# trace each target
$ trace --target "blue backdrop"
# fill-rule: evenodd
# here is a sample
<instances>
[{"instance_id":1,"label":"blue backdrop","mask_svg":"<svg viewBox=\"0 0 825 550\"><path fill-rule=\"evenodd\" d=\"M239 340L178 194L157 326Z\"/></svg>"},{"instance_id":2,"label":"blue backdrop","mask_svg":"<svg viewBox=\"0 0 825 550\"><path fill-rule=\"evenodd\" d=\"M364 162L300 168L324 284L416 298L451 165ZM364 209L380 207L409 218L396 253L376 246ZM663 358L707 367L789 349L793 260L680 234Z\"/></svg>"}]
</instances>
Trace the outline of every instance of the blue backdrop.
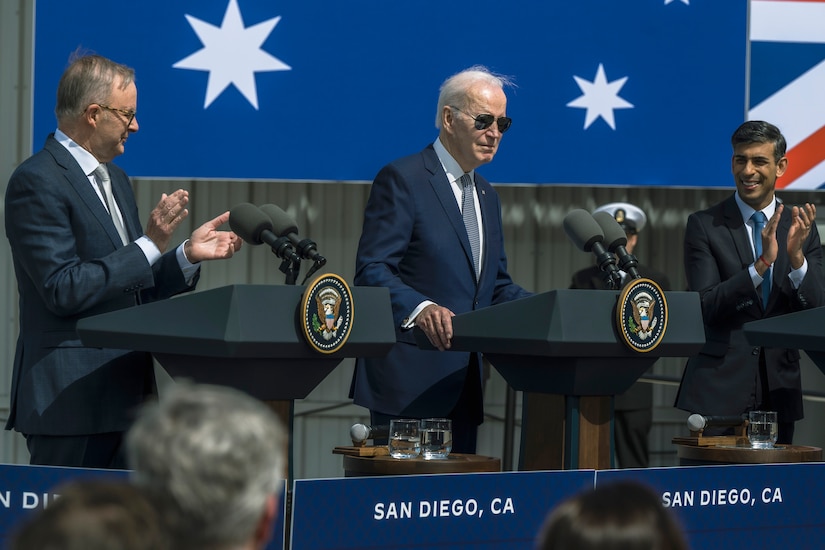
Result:
<instances>
[{"instance_id":1,"label":"blue backdrop","mask_svg":"<svg viewBox=\"0 0 825 550\"><path fill-rule=\"evenodd\" d=\"M288 0L150 0L102 4L88 0L37 0L36 12L33 150L38 150L56 124L53 112L56 86L71 53L82 47L137 69L139 132L128 140L126 154L116 161L133 176L156 177L327 180L370 180L389 160L420 150L438 135L434 126L438 87L447 76L476 63L512 77L518 87L509 91L508 114L515 120L494 161L480 171L494 183L562 183L628 185L729 186L729 135L746 118L747 0L676 0L548 2L544 0L518 0L505 5L495 0L420 0L415 2Z\"/></svg>"}]
</instances>

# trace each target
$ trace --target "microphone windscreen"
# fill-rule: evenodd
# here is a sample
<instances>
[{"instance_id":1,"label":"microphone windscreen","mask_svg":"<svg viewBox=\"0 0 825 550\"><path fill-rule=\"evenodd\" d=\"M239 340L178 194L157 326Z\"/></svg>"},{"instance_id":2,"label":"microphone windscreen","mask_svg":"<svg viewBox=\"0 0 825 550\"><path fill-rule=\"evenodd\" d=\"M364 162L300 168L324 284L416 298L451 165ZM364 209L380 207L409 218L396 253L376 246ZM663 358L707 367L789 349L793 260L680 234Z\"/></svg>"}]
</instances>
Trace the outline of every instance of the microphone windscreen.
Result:
<instances>
[{"instance_id":1,"label":"microphone windscreen","mask_svg":"<svg viewBox=\"0 0 825 550\"><path fill-rule=\"evenodd\" d=\"M606 212L602 211L593 214L593 217L602 230L604 237L604 242L607 248L610 252L614 252L616 248L627 244L627 237L625 232L613 216Z\"/></svg>"},{"instance_id":2,"label":"microphone windscreen","mask_svg":"<svg viewBox=\"0 0 825 550\"><path fill-rule=\"evenodd\" d=\"M706 420L704 416L699 414L692 414L687 418L687 423L689 430L694 431L698 431L703 430L706 426Z\"/></svg>"},{"instance_id":3,"label":"microphone windscreen","mask_svg":"<svg viewBox=\"0 0 825 550\"><path fill-rule=\"evenodd\" d=\"M260 208L250 203L241 203L230 208L230 215L229 224L231 229L244 241L254 245L259 245L263 243L261 235L264 230L272 230L272 223L268 215L263 212Z\"/></svg>"},{"instance_id":4,"label":"microphone windscreen","mask_svg":"<svg viewBox=\"0 0 825 550\"><path fill-rule=\"evenodd\" d=\"M370 438L370 428L364 424L359 423L352 425L350 432L352 442L355 444L366 442L365 441Z\"/></svg>"},{"instance_id":5,"label":"microphone windscreen","mask_svg":"<svg viewBox=\"0 0 825 550\"><path fill-rule=\"evenodd\" d=\"M297 234L298 230L296 222L282 209L276 205L272 204L265 204L260 207L263 212L270 218L273 228L274 233L280 237L293 233Z\"/></svg>"},{"instance_id":6,"label":"microphone windscreen","mask_svg":"<svg viewBox=\"0 0 825 550\"><path fill-rule=\"evenodd\" d=\"M566 215L563 221L563 226L566 234L576 247L586 252L590 252L594 244L603 240L604 236L600 227L591 214L585 210L581 209L574 209Z\"/></svg>"}]
</instances>

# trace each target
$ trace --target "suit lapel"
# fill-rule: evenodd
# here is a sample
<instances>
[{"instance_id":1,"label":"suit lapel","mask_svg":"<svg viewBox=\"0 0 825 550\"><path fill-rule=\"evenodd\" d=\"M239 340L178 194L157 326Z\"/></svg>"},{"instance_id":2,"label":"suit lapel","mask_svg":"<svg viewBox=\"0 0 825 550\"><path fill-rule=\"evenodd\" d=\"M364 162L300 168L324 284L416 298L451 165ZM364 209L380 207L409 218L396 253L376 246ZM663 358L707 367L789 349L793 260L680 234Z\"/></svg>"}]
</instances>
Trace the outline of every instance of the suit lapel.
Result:
<instances>
[{"instance_id":1,"label":"suit lapel","mask_svg":"<svg viewBox=\"0 0 825 550\"><path fill-rule=\"evenodd\" d=\"M425 166L431 174L429 182L438 200L459 240L464 251L468 267L473 275L473 281L475 277L471 248L461 213L447 177L431 144L423 153ZM482 206L482 218L485 210Z\"/></svg>"},{"instance_id":2,"label":"suit lapel","mask_svg":"<svg viewBox=\"0 0 825 550\"><path fill-rule=\"evenodd\" d=\"M791 209L786 208L783 212L778 224L777 231L777 242L780 251L774 264L771 274L771 293L769 297L769 305L774 301L777 289L787 279L786 275L790 272L790 262L787 253L781 253L787 250L787 243L789 230L792 222L792 214Z\"/></svg>"},{"instance_id":3,"label":"suit lapel","mask_svg":"<svg viewBox=\"0 0 825 550\"><path fill-rule=\"evenodd\" d=\"M498 272L497 267L498 258L490 254L490 245L493 241L490 237L490 228L493 227L490 217L497 209L495 202L492 197L492 193L488 192L488 188L491 188L490 184L476 172L475 177L476 188L479 199L479 204L481 209L482 225L482 230L484 235L482 256L483 260L481 272L479 279L479 285L485 277Z\"/></svg>"},{"instance_id":4,"label":"suit lapel","mask_svg":"<svg viewBox=\"0 0 825 550\"><path fill-rule=\"evenodd\" d=\"M737 254L742 264L746 266L754 262L754 255L750 240L747 233L750 229L744 222L740 211L732 194L731 197L724 202L723 209L726 225L729 229L732 241Z\"/></svg>"},{"instance_id":5,"label":"suit lapel","mask_svg":"<svg viewBox=\"0 0 825 550\"><path fill-rule=\"evenodd\" d=\"M63 171L64 178L84 204L98 221L116 248L123 247L122 242L108 211L91 185L87 176L80 167L74 158L57 140L50 136L44 147L50 152L58 165Z\"/></svg>"}]
</instances>

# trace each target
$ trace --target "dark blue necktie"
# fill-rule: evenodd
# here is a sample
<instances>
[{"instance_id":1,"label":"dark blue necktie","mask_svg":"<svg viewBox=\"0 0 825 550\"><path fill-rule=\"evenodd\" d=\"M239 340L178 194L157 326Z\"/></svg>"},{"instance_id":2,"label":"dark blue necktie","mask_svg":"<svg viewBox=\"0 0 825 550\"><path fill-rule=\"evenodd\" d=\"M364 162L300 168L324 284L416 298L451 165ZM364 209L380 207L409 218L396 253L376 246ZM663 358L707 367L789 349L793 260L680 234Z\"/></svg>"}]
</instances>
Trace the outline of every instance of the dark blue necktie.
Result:
<instances>
[{"instance_id":1,"label":"dark blue necktie","mask_svg":"<svg viewBox=\"0 0 825 550\"><path fill-rule=\"evenodd\" d=\"M755 262L759 262L762 255L762 238L761 233L766 224L767 219L764 213L760 211L756 211L751 217L754 225L753 234L755 253ZM766 307L770 293L771 287L772 268L769 266L763 275L762 292L763 306Z\"/></svg>"}]
</instances>

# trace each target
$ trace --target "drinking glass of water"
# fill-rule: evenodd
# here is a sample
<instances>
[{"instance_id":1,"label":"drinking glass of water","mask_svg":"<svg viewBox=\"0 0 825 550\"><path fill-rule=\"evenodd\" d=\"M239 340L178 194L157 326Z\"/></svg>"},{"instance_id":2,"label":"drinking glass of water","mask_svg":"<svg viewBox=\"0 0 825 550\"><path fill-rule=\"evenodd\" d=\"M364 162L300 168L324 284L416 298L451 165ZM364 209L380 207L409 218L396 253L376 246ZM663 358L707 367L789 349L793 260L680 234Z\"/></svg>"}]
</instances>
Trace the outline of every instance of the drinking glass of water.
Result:
<instances>
[{"instance_id":1,"label":"drinking glass of water","mask_svg":"<svg viewBox=\"0 0 825 550\"><path fill-rule=\"evenodd\" d=\"M420 453L421 446L420 441L419 420L415 419L391 419L390 423L388 445L389 453L392 457L402 459L409 459L417 457Z\"/></svg>"},{"instance_id":2,"label":"drinking glass of water","mask_svg":"<svg viewBox=\"0 0 825 550\"><path fill-rule=\"evenodd\" d=\"M778 424L777 413L774 411L749 411L748 438L752 448L763 449L773 448L776 442L778 434Z\"/></svg>"},{"instance_id":3,"label":"drinking glass of water","mask_svg":"<svg viewBox=\"0 0 825 550\"><path fill-rule=\"evenodd\" d=\"M427 419L422 419L420 424L421 446L421 452L424 459L446 459L452 450L452 428L450 419L442 418L429 418Z\"/></svg>"}]
</instances>

